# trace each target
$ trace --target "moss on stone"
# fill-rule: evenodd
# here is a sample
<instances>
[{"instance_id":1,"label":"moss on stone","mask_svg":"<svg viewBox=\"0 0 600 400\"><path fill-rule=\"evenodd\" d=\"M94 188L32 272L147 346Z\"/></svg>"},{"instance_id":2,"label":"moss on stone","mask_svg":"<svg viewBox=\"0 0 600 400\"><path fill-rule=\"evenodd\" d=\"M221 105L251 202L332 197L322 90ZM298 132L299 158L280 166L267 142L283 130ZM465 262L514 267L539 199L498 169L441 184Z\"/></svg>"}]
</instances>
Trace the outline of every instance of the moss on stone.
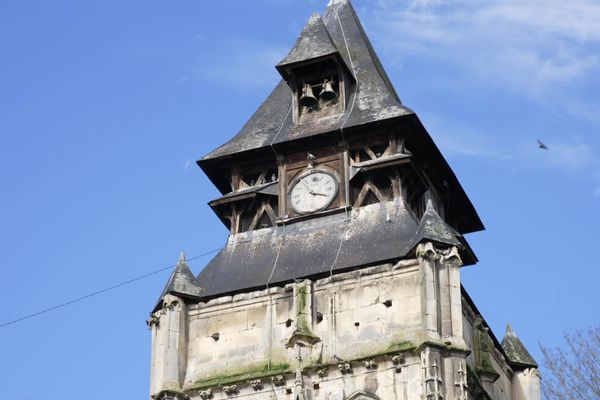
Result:
<instances>
[{"instance_id":1,"label":"moss on stone","mask_svg":"<svg viewBox=\"0 0 600 400\"><path fill-rule=\"evenodd\" d=\"M467 378L469 397L479 400L492 400L489 396L483 386L478 372L474 369L467 365Z\"/></svg>"},{"instance_id":2,"label":"moss on stone","mask_svg":"<svg viewBox=\"0 0 600 400\"><path fill-rule=\"evenodd\" d=\"M306 297L308 293L306 287L307 283L305 280L304 282L297 284L297 291L296 295L297 299L297 306L298 304L297 312L298 314L302 313L305 307L306 307L307 301Z\"/></svg>"},{"instance_id":3,"label":"moss on stone","mask_svg":"<svg viewBox=\"0 0 600 400\"><path fill-rule=\"evenodd\" d=\"M308 303L307 297L309 294L307 289L308 281L304 281L300 283L297 283L295 288L296 308L295 312L296 316L296 330L289 342L294 344L295 340L301 340L313 344L321 339L313 332L310 320L311 316L306 311Z\"/></svg>"},{"instance_id":4,"label":"moss on stone","mask_svg":"<svg viewBox=\"0 0 600 400\"><path fill-rule=\"evenodd\" d=\"M413 350L417 347L413 342L409 341L401 341L403 342L399 342L393 343L387 348L386 353L403 352Z\"/></svg>"},{"instance_id":5,"label":"moss on stone","mask_svg":"<svg viewBox=\"0 0 600 400\"><path fill-rule=\"evenodd\" d=\"M286 363L281 363L277 364L264 364L235 373L227 374L220 374L199 380L192 385L186 388L186 391L195 391L217 386L229 385L255 379L265 378L284 373L290 372L290 365Z\"/></svg>"}]
</instances>

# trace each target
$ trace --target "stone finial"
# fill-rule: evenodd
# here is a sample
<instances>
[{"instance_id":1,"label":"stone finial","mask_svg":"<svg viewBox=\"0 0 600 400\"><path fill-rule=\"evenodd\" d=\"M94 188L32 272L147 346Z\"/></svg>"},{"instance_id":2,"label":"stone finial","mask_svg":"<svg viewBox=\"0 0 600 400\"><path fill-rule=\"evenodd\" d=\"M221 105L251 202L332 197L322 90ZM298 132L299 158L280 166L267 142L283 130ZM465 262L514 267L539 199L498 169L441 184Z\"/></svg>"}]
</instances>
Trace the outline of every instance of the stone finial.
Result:
<instances>
[{"instance_id":1,"label":"stone finial","mask_svg":"<svg viewBox=\"0 0 600 400\"><path fill-rule=\"evenodd\" d=\"M178 264L182 264L186 262L185 252L181 251L179 256L178 263Z\"/></svg>"},{"instance_id":2,"label":"stone finial","mask_svg":"<svg viewBox=\"0 0 600 400\"><path fill-rule=\"evenodd\" d=\"M312 23L316 22L321 19L321 15L320 17L319 13L315 12L316 13L312 13L308 21L308 23ZM307 153L310 155L313 155L309 153Z\"/></svg>"},{"instance_id":3,"label":"stone finial","mask_svg":"<svg viewBox=\"0 0 600 400\"><path fill-rule=\"evenodd\" d=\"M510 337L508 336L516 337L516 335L513 330L511 325L509 324L508 323L506 329L505 333L505 337Z\"/></svg>"},{"instance_id":4,"label":"stone finial","mask_svg":"<svg viewBox=\"0 0 600 400\"><path fill-rule=\"evenodd\" d=\"M458 391L458 396L455 397L456 400L468 400L468 385L466 369L463 366L463 361L459 359L458 363L458 367L455 376L455 381L454 385Z\"/></svg>"},{"instance_id":5,"label":"stone finial","mask_svg":"<svg viewBox=\"0 0 600 400\"><path fill-rule=\"evenodd\" d=\"M443 384L442 376L440 373L440 368L437 362L438 355L430 350L430 348L426 348L421 354L421 367L423 371L423 382L425 397L427 399L442 400L443 398L442 390Z\"/></svg>"}]
</instances>

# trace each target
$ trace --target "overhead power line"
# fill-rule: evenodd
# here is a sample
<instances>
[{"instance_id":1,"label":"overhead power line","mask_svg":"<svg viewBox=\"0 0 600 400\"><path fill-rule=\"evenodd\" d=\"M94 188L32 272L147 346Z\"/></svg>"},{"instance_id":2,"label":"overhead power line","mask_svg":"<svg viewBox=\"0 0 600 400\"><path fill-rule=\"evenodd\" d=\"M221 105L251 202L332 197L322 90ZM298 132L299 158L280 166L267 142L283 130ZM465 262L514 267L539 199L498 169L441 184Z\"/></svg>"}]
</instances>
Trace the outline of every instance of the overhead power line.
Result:
<instances>
[{"instance_id":1,"label":"overhead power line","mask_svg":"<svg viewBox=\"0 0 600 400\"><path fill-rule=\"evenodd\" d=\"M0 324L0 328L2 328L29 319L67 306L99 295L127 285L132 283L173 268L177 265L175 264L171 264L156 270L133 278L105 288L68 301L21 317L5 323ZM187 259L186 261L190 262L216 252L221 248L215 249Z\"/></svg>"}]
</instances>

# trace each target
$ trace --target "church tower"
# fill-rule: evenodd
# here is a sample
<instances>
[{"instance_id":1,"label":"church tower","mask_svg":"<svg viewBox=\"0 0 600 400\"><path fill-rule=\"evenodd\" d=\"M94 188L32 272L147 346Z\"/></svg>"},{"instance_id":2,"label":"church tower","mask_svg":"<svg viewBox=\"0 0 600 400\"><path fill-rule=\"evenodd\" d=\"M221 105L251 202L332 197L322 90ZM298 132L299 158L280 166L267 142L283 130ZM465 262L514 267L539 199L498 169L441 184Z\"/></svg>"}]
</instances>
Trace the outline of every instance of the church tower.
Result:
<instances>
[{"instance_id":1,"label":"church tower","mask_svg":"<svg viewBox=\"0 0 600 400\"><path fill-rule=\"evenodd\" d=\"M151 398L158 400L209 399L346 400L464 400L469 399L539 400L538 366L510 328L500 344L461 284L460 267L478 262L464 235L485 229L469 199L416 114L401 102L348 0L331 0L323 15L314 14L285 58L275 66L283 79L235 137L197 162L223 195L208 204L230 231L226 246L194 277L182 255L148 321L152 334Z\"/></svg>"}]
</instances>

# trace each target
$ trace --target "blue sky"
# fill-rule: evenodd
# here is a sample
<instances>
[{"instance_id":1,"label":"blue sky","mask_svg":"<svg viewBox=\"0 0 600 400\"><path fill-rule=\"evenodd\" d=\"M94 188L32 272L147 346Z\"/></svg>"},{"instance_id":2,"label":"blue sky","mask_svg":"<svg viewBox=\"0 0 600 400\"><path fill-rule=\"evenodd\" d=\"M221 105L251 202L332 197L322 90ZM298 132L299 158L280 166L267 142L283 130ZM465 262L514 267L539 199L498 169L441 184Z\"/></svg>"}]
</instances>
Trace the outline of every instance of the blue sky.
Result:
<instances>
[{"instance_id":1,"label":"blue sky","mask_svg":"<svg viewBox=\"0 0 600 400\"><path fill-rule=\"evenodd\" d=\"M193 162L235 134L279 80L273 65L286 54L312 12L324 10L327 1L272 0L203 2L93 1L5 1L0 2L0 248L3 275L0 284L4 305L0 324L174 263L182 249L191 257L222 246L228 233L205 203L219 195ZM439 0L376 1L357 0L353 3L403 102L415 110L448 160L488 229L467 237L481 262L462 270L463 283L499 337L509 321L536 358L541 358L536 343L561 344L561 332L598 324L600 264L595 253L600 210L600 5L594 0L461 0L449 3ZM39 317L0 328L0 349L3 396L10 399L143 398L148 394L150 336L144 322L169 274L165 272ZM205 265L206 258L190 263L195 273ZM548 144L548 152L536 149L537 138Z\"/></svg>"}]
</instances>

